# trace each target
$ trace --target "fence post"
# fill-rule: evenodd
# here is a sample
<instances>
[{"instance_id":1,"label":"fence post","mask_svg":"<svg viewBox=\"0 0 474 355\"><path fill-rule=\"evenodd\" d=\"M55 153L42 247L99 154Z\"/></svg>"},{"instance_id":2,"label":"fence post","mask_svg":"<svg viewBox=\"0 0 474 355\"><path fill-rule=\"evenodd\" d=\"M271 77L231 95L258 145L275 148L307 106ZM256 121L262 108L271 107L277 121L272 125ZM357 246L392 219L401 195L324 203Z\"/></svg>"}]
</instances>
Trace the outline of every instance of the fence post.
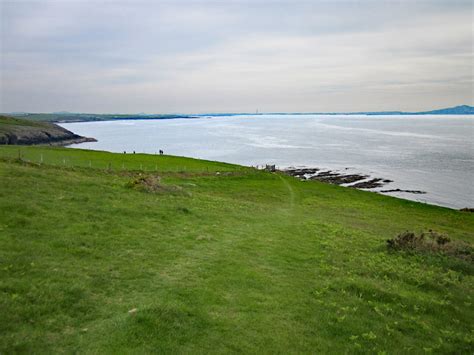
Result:
<instances>
[{"instance_id":1,"label":"fence post","mask_svg":"<svg viewBox=\"0 0 474 355\"><path fill-rule=\"evenodd\" d=\"M41 153L40 160L40 164L44 163L43 162L43 153Z\"/></svg>"},{"instance_id":2,"label":"fence post","mask_svg":"<svg viewBox=\"0 0 474 355\"><path fill-rule=\"evenodd\" d=\"M92 163L90 159L89 164L90 169L92 167Z\"/></svg>"}]
</instances>

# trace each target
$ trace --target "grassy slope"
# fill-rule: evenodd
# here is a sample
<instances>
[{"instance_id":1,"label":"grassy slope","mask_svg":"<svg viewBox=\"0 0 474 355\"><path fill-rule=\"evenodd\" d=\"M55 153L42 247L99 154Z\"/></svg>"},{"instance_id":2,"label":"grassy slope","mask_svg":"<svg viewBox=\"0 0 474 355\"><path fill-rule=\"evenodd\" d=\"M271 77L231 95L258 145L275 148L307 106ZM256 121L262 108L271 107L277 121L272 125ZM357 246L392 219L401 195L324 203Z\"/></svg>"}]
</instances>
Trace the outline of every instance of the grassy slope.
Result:
<instances>
[{"instance_id":1,"label":"grassy slope","mask_svg":"<svg viewBox=\"0 0 474 355\"><path fill-rule=\"evenodd\" d=\"M39 122L20 119L8 116L4 116L0 115L0 132L6 131L6 130L11 128L8 126L19 127L40 127L42 128L51 126L47 123Z\"/></svg>"},{"instance_id":2,"label":"grassy slope","mask_svg":"<svg viewBox=\"0 0 474 355\"><path fill-rule=\"evenodd\" d=\"M22 150L22 157L35 161L42 154L46 165L38 166L0 160L0 307L0 351L126 352L135 351L192 352L279 352L283 353L320 352L378 352L397 353L435 351L458 353L473 353L473 267L464 262L441 257L387 253L384 241L404 230L434 229L456 238L472 242L474 215L316 182L303 182L287 177L224 164L180 158L139 155L126 155L63 149L30 147ZM125 160L125 169L156 166L166 185L179 186L183 189L149 193L126 188L131 173L68 166L120 167ZM0 157L17 157L17 151L11 147L0 147Z\"/></svg>"}]
</instances>

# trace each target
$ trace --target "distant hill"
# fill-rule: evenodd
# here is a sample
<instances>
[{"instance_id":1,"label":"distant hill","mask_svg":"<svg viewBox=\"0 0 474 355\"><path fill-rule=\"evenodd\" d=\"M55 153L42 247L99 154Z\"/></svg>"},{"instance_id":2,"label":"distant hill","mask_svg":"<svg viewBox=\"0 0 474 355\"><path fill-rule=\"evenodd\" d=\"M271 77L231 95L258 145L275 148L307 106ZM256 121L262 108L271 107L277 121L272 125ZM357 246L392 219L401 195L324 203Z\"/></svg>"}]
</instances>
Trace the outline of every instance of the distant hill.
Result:
<instances>
[{"instance_id":1,"label":"distant hill","mask_svg":"<svg viewBox=\"0 0 474 355\"><path fill-rule=\"evenodd\" d=\"M474 107L467 105L460 105L458 106L434 110L417 112L392 111L365 112L358 112L344 113L350 115L360 114L371 115L439 115L469 115L474 114Z\"/></svg>"},{"instance_id":2,"label":"distant hill","mask_svg":"<svg viewBox=\"0 0 474 355\"><path fill-rule=\"evenodd\" d=\"M456 106L454 107L435 110L416 113L414 114L474 114L474 108L473 106L465 105L459 105L461 106Z\"/></svg>"},{"instance_id":3,"label":"distant hill","mask_svg":"<svg viewBox=\"0 0 474 355\"><path fill-rule=\"evenodd\" d=\"M285 115L307 115L311 114L324 115L434 115L438 114L453 115L469 115L474 114L474 107L467 105L458 106L428 111L411 112L399 111L368 111L346 112L280 112L254 113L222 113L214 114L216 113L199 114L195 116L226 116L249 115L262 115L266 114Z\"/></svg>"}]
</instances>

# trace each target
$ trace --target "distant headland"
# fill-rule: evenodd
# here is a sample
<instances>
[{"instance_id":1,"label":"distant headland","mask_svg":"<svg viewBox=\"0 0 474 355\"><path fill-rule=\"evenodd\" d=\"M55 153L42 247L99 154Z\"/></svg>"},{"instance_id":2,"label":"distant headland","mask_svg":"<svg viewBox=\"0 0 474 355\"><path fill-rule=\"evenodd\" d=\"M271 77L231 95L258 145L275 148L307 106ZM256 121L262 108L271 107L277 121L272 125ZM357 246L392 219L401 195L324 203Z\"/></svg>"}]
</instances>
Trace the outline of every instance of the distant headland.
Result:
<instances>
[{"instance_id":1,"label":"distant headland","mask_svg":"<svg viewBox=\"0 0 474 355\"><path fill-rule=\"evenodd\" d=\"M0 145L35 145L39 144L44 145L58 145L63 146L86 142L92 142L97 141L93 138L83 137L53 123L49 122L41 122L0 115Z\"/></svg>"},{"instance_id":2,"label":"distant headland","mask_svg":"<svg viewBox=\"0 0 474 355\"><path fill-rule=\"evenodd\" d=\"M263 112L219 113L183 114L148 114L144 113L130 114L105 114L83 113L76 113L64 111L59 112L47 113L11 112L4 114L9 116L25 118L30 120L62 123L71 122L103 121L120 120L166 119L185 118L196 118L210 116L228 116L251 115L344 115L436 115L474 115L474 107L467 105L460 105L453 107L445 108L427 111L414 112L396 111L370 111L348 112Z\"/></svg>"}]
</instances>

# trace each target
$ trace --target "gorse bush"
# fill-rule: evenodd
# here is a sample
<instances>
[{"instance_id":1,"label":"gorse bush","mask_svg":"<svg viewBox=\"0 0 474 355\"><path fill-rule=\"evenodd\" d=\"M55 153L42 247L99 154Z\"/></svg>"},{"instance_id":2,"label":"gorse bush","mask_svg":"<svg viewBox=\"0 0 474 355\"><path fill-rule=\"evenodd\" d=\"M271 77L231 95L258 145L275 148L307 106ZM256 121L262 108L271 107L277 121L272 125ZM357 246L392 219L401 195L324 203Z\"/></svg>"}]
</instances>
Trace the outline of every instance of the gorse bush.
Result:
<instances>
[{"instance_id":1,"label":"gorse bush","mask_svg":"<svg viewBox=\"0 0 474 355\"><path fill-rule=\"evenodd\" d=\"M151 175L147 175L139 174L138 176L132 179L126 183L126 187L129 188L136 189L141 191L150 192L155 192L162 188L160 181L160 177Z\"/></svg>"},{"instance_id":2,"label":"gorse bush","mask_svg":"<svg viewBox=\"0 0 474 355\"><path fill-rule=\"evenodd\" d=\"M448 236L429 229L429 232L423 232L417 236L414 232L407 231L400 234L395 238L387 240L387 246L389 250L400 250L427 253L438 253L459 258L470 262L474 262L474 255L472 246L467 243L459 241L452 241Z\"/></svg>"},{"instance_id":3,"label":"gorse bush","mask_svg":"<svg viewBox=\"0 0 474 355\"><path fill-rule=\"evenodd\" d=\"M140 173L135 176L125 184L125 187L139 191L148 193L169 194L178 194L188 196L191 194L185 191L184 191L182 187L175 185L167 185L162 183L161 177L156 175L150 174L144 174Z\"/></svg>"}]
</instances>

